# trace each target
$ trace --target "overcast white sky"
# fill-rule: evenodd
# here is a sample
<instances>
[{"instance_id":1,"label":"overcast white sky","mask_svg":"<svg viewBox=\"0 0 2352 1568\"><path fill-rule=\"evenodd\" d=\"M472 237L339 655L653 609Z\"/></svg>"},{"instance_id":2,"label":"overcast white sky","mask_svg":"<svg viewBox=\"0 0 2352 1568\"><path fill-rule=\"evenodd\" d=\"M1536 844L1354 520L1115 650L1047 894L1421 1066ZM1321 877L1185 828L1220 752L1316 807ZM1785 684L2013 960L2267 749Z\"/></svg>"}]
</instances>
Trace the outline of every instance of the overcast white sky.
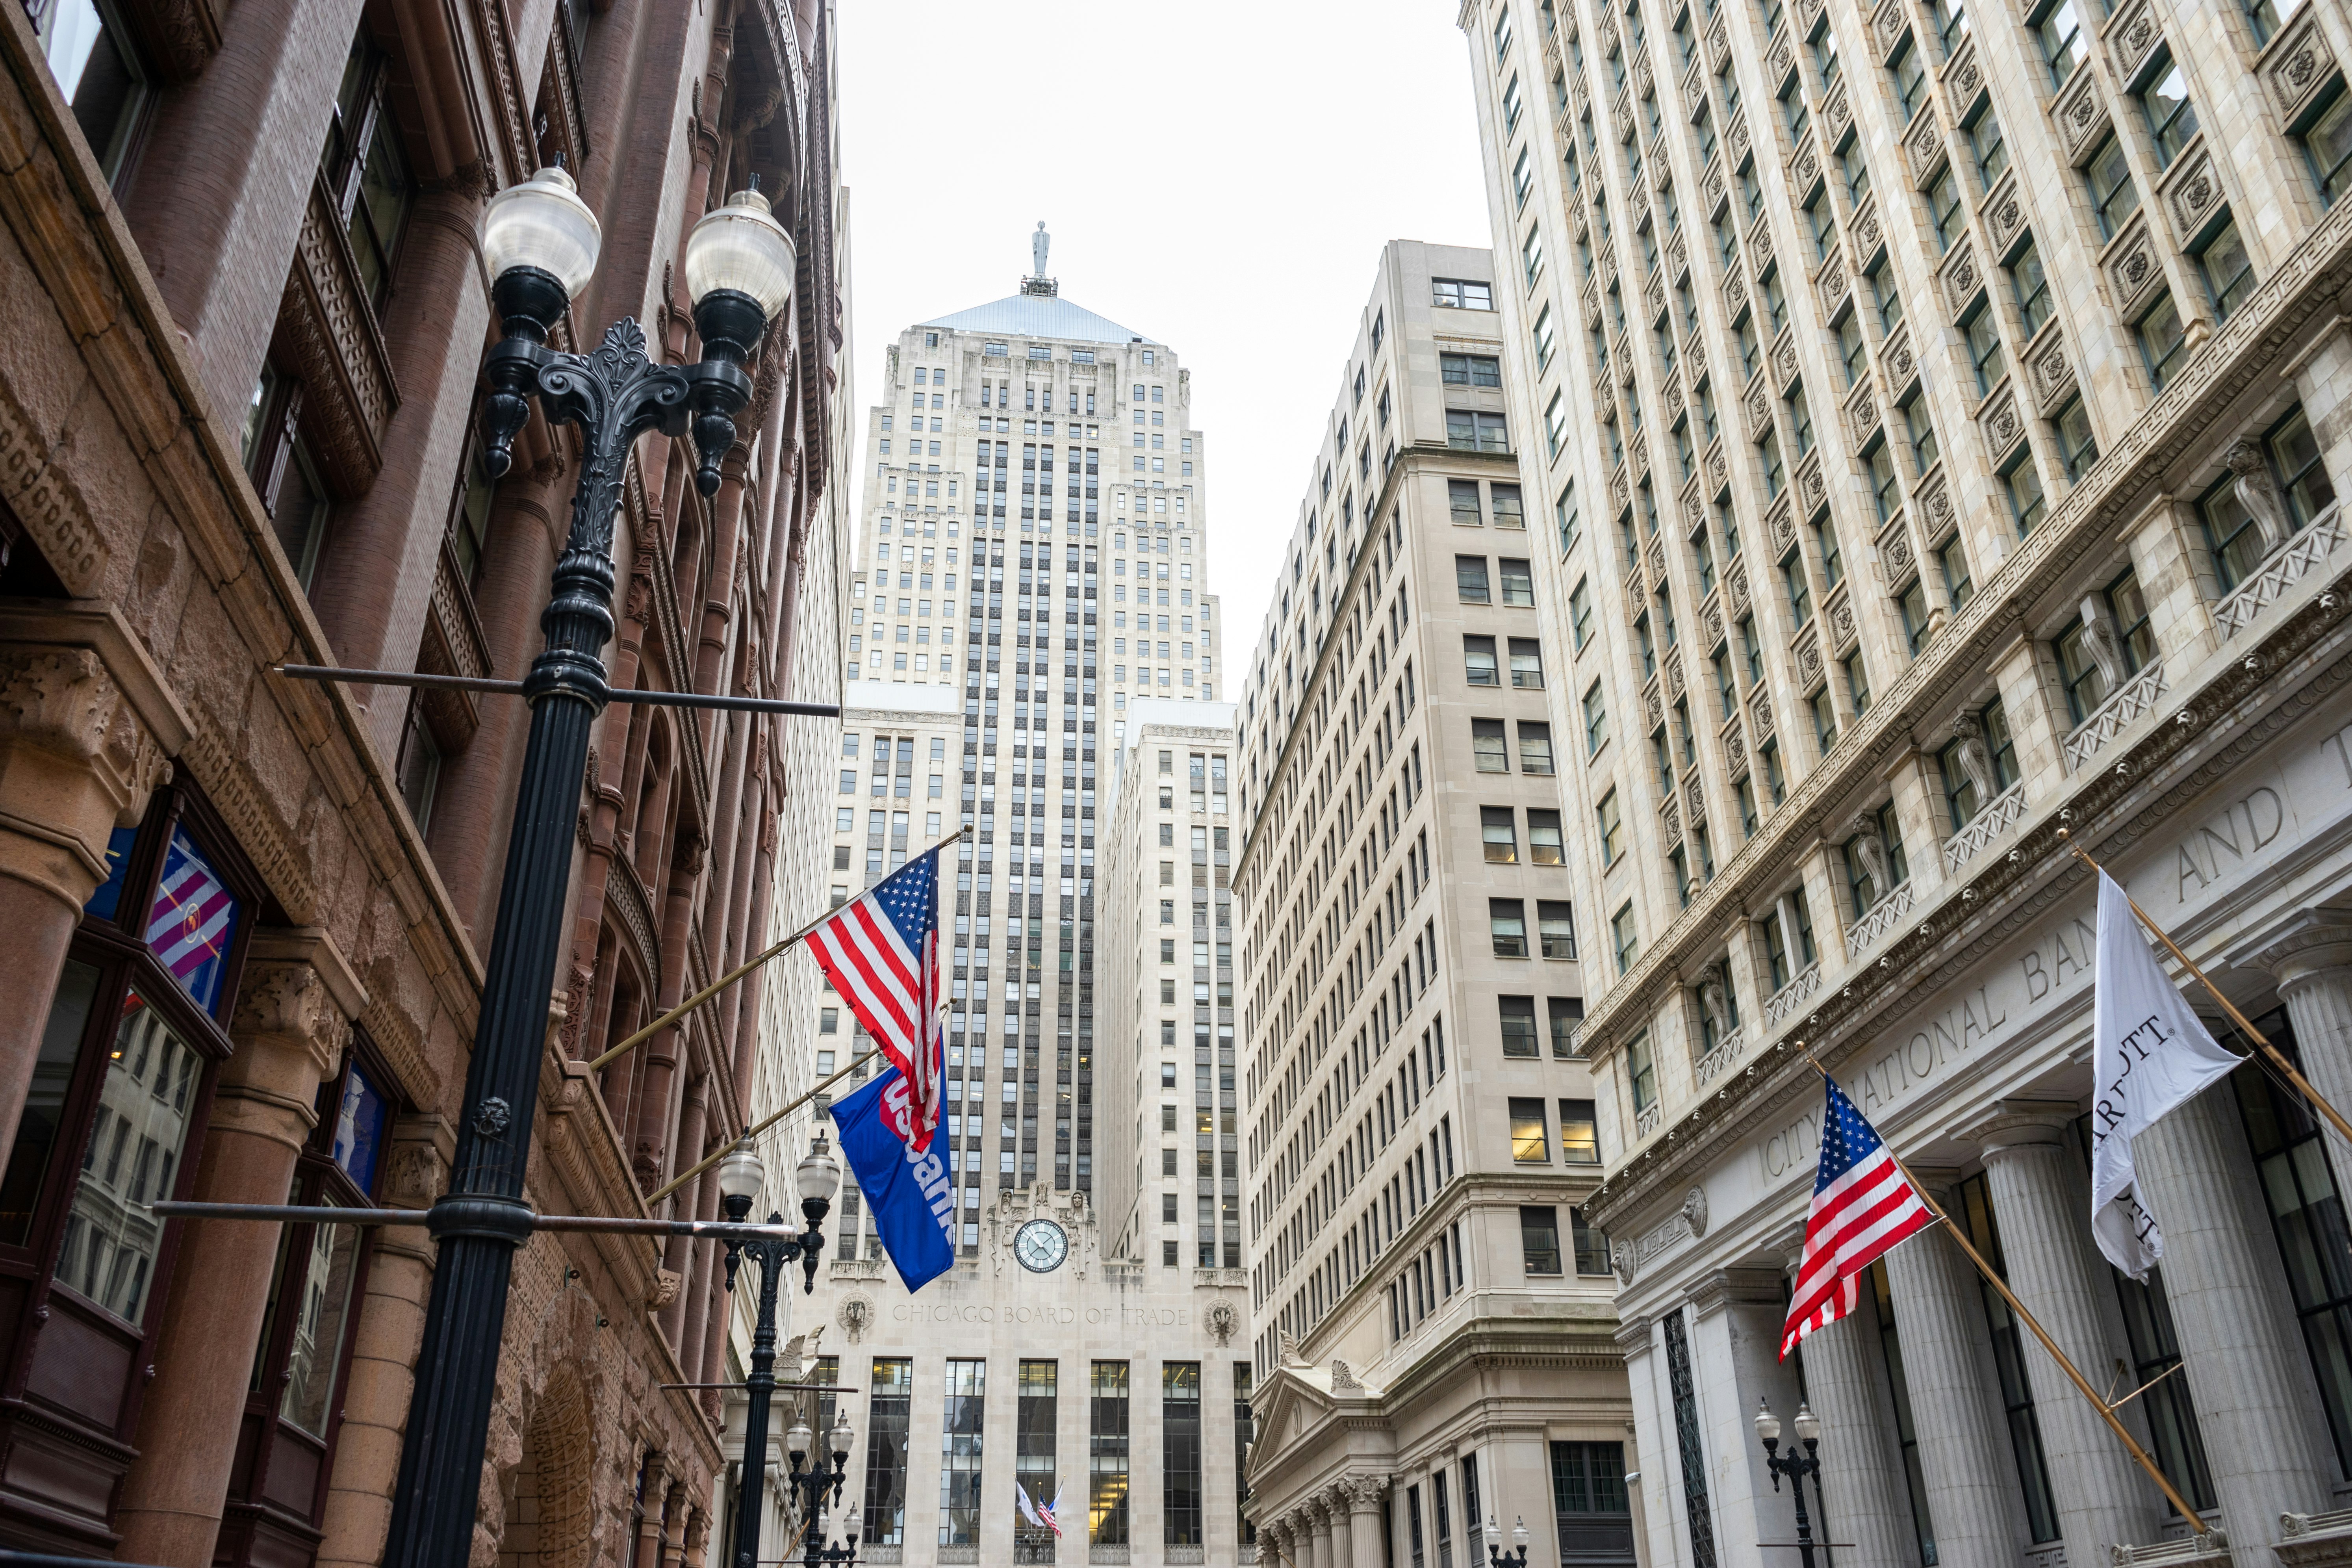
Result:
<instances>
[{"instance_id":1,"label":"overcast white sky","mask_svg":"<svg viewBox=\"0 0 2352 1568\"><path fill-rule=\"evenodd\" d=\"M1463 34L1451 0L1025 0L1017 5L903 0L892 5L845 4L838 12L844 177L852 189L852 299L859 451L886 350L906 326L1012 294L1030 263L1029 234L1042 218L1054 238L1049 266L1066 298L1175 350L1192 373L1194 422L1211 437L1205 483L1209 584L1224 600L1223 647L1236 683L1251 649L1382 243L1395 237L1480 246L1490 243Z\"/></svg>"}]
</instances>

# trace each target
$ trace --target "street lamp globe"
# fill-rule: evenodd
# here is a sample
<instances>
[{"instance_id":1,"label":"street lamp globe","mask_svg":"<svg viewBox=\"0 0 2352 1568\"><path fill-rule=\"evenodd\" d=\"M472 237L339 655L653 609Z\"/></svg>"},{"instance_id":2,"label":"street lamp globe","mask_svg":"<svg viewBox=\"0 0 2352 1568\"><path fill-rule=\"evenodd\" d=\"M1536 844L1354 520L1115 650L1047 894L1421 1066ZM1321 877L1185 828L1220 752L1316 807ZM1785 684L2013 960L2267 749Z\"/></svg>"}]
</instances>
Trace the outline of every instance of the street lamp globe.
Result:
<instances>
[{"instance_id":1,"label":"street lamp globe","mask_svg":"<svg viewBox=\"0 0 2352 1568\"><path fill-rule=\"evenodd\" d=\"M1760 1440L1768 1446L1775 1444L1779 1441L1781 1431L1781 1422L1769 1409L1765 1401L1759 1400L1759 1410L1754 1419L1754 1426Z\"/></svg>"},{"instance_id":2,"label":"street lamp globe","mask_svg":"<svg viewBox=\"0 0 2352 1568\"><path fill-rule=\"evenodd\" d=\"M1821 1420L1810 1408L1809 1404L1801 1401L1800 1409L1791 1421L1798 1438L1808 1443L1818 1442L1822 1429Z\"/></svg>"},{"instance_id":3,"label":"street lamp globe","mask_svg":"<svg viewBox=\"0 0 2352 1568\"><path fill-rule=\"evenodd\" d=\"M769 201L753 186L737 194L702 217L688 235L684 278L707 355L739 362L753 350L771 321L789 298L797 270L793 241L772 214Z\"/></svg>"},{"instance_id":4,"label":"street lamp globe","mask_svg":"<svg viewBox=\"0 0 2352 1568\"><path fill-rule=\"evenodd\" d=\"M539 342L594 273L601 247L601 228L566 170L550 166L494 195L486 205L478 226L482 258L493 279L493 296L508 331Z\"/></svg>"},{"instance_id":5,"label":"street lamp globe","mask_svg":"<svg viewBox=\"0 0 2352 1568\"><path fill-rule=\"evenodd\" d=\"M795 1174L797 1190L804 1210L814 1217L825 1213L838 1190L842 1168L832 1152L824 1134L820 1132L797 1167Z\"/></svg>"},{"instance_id":6,"label":"street lamp globe","mask_svg":"<svg viewBox=\"0 0 2352 1568\"><path fill-rule=\"evenodd\" d=\"M764 1167L749 1139L739 1142L720 1162L718 1167L718 1177L723 1205L730 1218L737 1223L741 1223L759 1195L764 1184Z\"/></svg>"},{"instance_id":7,"label":"street lamp globe","mask_svg":"<svg viewBox=\"0 0 2352 1568\"><path fill-rule=\"evenodd\" d=\"M854 1434L845 1411L837 1412L836 1421L829 1437L829 1447L837 1462L845 1463L853 1441Z\"/></svg>"},{"instance_id":8,"label":"street lamp globe","mask_svg":"<svg viewBox=\"0 0 2352 1568\"><path fill-rule=\"evenodd\" d=\"M1514 1546L1521 1555L1523 1560L1529 1544L1529 1533L1524 1523L1523 1516L1517 1516L1512 1532Z\"/></svg>"},{"instance_id":9,"label":"street lamp globe","mask_svg":"<svg viewBox=\"0 0 2352 1568\"><path fill-rule=\"evenodd\" d=\"M797 1416L785 1436L786 1451L796 1465L810 1452L814 1436L811 1426L804 1416Z\"/></svg>"},{"instance_id":10,"label":"street lamp globe","mask_svg":"<svg viewBox=\"0 0 2352 1568\"><path fill-rule=\"evenodd\" d=\"M1502 1537L1502 1531L1494 1515L1490 1513L1484 1528L1485 1540L1491 1549L1499 1549Z\"/></svg>"}]
</instances>

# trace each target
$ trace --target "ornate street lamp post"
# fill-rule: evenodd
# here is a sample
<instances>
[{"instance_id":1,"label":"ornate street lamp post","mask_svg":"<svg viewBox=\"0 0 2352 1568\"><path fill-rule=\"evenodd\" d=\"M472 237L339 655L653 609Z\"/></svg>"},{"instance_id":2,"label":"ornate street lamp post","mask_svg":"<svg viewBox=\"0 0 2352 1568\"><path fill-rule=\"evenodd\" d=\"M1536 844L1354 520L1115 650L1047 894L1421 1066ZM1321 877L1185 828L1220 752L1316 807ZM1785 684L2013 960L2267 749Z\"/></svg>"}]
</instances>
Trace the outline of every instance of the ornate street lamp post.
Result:
<instances>
[{"instance_id":1,"label":"ornate street lamp post","mask_svg":"<svg viewBox=\"0 0 2352 1568\"><path fill-rule=\"evenodd\" d=\"M685 274L705 357L695 365L654 365L634 319L614 323L590 355L556 352L546 340L593 272L602 241L597 223L563 170L548 168L491 199L481 218L481 247L505 337L488 354L481 419L490 474L503 476L534 397L550 420L581 426L583 452L568 537L541 622L547 643L520 688L532 714L447 1191L428 1214L439 1251L419 1355L384 1562L388 1568L444 1568L468 1559L513 1254L533 1227L523 1187L583 775L593 727L611 698L600 653L613 633L614 532L631 446L645 433L692 434L700 453L698 489L710 496L753 384L741 366L789 296L795 268L792 241L754 189L700 219L688 237Z\"/></svg>"},{"instance_id":2,"label":"ornate street lamp post","mask_svg":"<svg viewBox=\"0 0 2352 1568\"><path fill-rule=\"evenodd\" d=\"M840 1167L821 1133L795 1172L795 1183L808 1229L803 1235L746 1242L730 1238L725 1242L726 1288L732 1292L740 1264L747 1258L758 1265L761 1278L751 1368L745 1385L749 1396L742 1458L743 1474L737 1517L735 1568L753 1568L758 1561L774 1371L778 1286L788 1266L798 1261L804 1270L804 1292L812 1292L824 1246L821 1226L840 1183ZM730 1222L743 1225L765 1182L762 1163L746 1138L720 1161L717 1171L723 1208ZM796 1482L808 1433L798 1424L787 1436L802 1441L793 1461ZM842 1465L846 1468L846 1420L835 1429L843 1447ZM769 1225L782 1226L782 1217L780 1212L771 1214Z\"/></svg>"},{"instance_id":3,"label":"ornate street lamp post","mask_svg":"<svg viewBox=\"0 0 2352 1568\"><path fill-rule=\"evenodd\" d=\"M832 1454L829 1465L822 1454L812 1457L813 1432L804 1419L797 1419L785 1436L792 1468L787 1482L799 1496L800 1515L804 1521L803 1568L848 1568L855 1562L857 1541L856 1531L845 1532L842 1546L826 1545L823 1519L827 1505L838 1505L845 1482L853 1435L845 1411L842 1411L827 1440Z\"/></svg>"},{"instance_id":4,"label":"ornate street lamp post","mask_svg":"<svg viewBox=\"0 0 2352 1568\"><path fill-rule=\"evenodd\" d=\"M1522 1516L1516 1516L1512 1534L1515 1552L1507 1554L1500 1551L1502 1533L1494 1515L1490 1513L1485 1527L1485 1535L1490 1556L1490 1568L1527 1568L1529 1544L1529 1535Z\"/></svg>"},{"instance_id":5,"label":"ornate street lamp post","mask_svg":"<svg viewBox=\"0 0 2352 1568\"><path fill-rule=\"evenodd\" d=\"M1774 1489L1778 1492L1783 1474L1790 1478L1794 1504L1798 1550L1802 1568L1814 1568L1814 1544L1804 1494L1804 1479L1812 1476L1819 1498L1820 1472L1818 1444L1822 1423L1802 1400L1793 1422L1797 1437L1802 1442L1804 1451L1801 1456L1793 1445L1786 1458L1778 1453L1782 1424L1762 1400L1753 1424L1768 1455L1768 1468L1772 1474Z\"/></svg>"}]
</instances>

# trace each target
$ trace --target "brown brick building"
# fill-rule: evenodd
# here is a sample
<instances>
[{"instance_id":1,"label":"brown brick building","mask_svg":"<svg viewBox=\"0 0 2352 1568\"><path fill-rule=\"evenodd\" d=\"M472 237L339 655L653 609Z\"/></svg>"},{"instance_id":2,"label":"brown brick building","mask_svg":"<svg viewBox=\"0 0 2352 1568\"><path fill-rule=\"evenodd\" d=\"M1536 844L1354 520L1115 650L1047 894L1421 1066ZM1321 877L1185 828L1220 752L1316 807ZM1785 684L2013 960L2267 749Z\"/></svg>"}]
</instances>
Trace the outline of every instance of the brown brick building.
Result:
<instances>
[{"instance_id":1,"label":"brown brick building","mask_svg":"<svg viewBox=\"0 0 2352 1568\"><path fill-rule=\"evenodd\" d=\"M532 422L502 483L482 475L472 430L478 364L494 333L474 229L488 195L560 157L604 226L603 262L569 322L572 344L634 314L661 357L697 357L677 265L691 222L756 175L797 244L800 283L750 368L758 388L714 499L697 496L690 445L651 437L637 446L616 548L626 584L607 658L614 685L830 700L838 692L840 220L825 0L24 0L0 7L0 1544L168 1564L374 1563L382 1553L433 1255L422 1231L158 1221L159 1198L425 1206L443 1187L528 718L515 699L307 684L269 673L278 661L520 677L532 656L577 465L576 434ZM814 738L776 721L615 703L603 720L581 802L569 951L542 1072L529 1196L543 1211L621 1214L745 1120L761 1000L756 979L595 1078L584 1062L767 941L787 779ZM715 1396L668 1387L727 1375L715 1248L540 1236L517 1256L475 1561L667 1564L702 1558L723 1468ZM715 1214L708 1182L662 1208Z\"/></svg>"}]
</instances>

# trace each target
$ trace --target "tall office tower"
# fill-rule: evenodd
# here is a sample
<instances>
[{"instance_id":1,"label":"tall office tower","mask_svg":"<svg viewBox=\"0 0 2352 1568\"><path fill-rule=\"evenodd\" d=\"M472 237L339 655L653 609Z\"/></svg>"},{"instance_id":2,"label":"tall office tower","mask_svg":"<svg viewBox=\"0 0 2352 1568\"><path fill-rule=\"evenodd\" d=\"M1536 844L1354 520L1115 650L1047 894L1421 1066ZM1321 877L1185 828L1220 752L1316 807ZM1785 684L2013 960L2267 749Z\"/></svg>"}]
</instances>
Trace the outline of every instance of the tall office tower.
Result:
<instances>
[{"instance_id":1,"label":"tall office tower","mask_svg":"<svg viewBox=\"0 0 2352 1568\"><path fill-rule=\"evenodd\" d=\"M1239 1286L1244 1267L1234 1029L1232 908L1234 710L1231 704L1196 705L1141 699L1130 711L1130 733L1114 753L1097 929L1098 1066L1104 1109L1102 1215L1120 1255L1164 1269L1197 1269L1197 1283Z\"/></svg>"},{"instance_id":2,"label":"tall office tower","mask_svg":"<svg viewBox=\"0 0 2352 1568\"><path fill-rule=\"evenodd\" d=\"M1528 1514L1540 1561L1631 1562L1632 1529L1623 1518L1555 1526L1544 1500L1558 1468L1619 1475L1628 1405L1615 1345L1606 1244L1577 1209L1599 1179L1591 1079L1575 1043L1583 992L1549 690L1567 664L1557 607L1533 563L1550 536L1527 529L1519 452L1529 432L1509 409L1490 252L1397 240L1384 248L1243 692L1241 790L1246 830L1234 871L1243 959L1250 1284L1262 1432L1251 1468L1254 1518L1291 1562L1380 1563L1385 1540L1413 1562L1483 1561L1483 1519Z\"/></svg>"},{"instance_id":3,"label":"tall office tower","mask_svg":"<svg viewBox=\"0 0 2352 1568\"><path fill-rule=\"evenodd\" d=\"M1521 466L1555 524L1543 571L1556 617L1576 900L1599 938L1586 1027L1607 1177L1590 1211L1615 1235L1651 1563L1737 1562L1793 1524L1742 1416L1797 1405L1798 1367L1769 1353L1813 1174L1824 1066L2098 1387L2148 1388L2128 1409L2173 1484L2238 1559L2346 1550L2337 1502L2352 1415L2328 1321L2352 1263L2342 1227L2308 1227L2352 1174L2275 1084L2248 1070L2138 1139L2138 1187L2168 1243L2146 1285L2120 1277L2090 1245L2084 1136L2105 1075L2090 1068L2093 883L2056 835L2097 856L2273 1041L2290 1041L2336 1103L2352 1101L2341 906L2352 884L2344 527L2352 211L2339 200L2352 142L2352 24L2340 5L1776 0L1479 0L1464 7L1494 217L1514 417L1541 423ZM1940 1232L1906 1243L1873 1271L1855 1313L1803 1342L1802 1392L1823 1420L1830 1535L1872 1563L1982 1563L2156 1551L2217 1563L2082 1401ZM1561 1510L1631 1504L1591 1478L1555 1494Z\"/></svg>"},{"instance_id":4,"label":"tall office tower","mask_svg":"<svg viewBox=\"0 0 2352 1568\"><path fill-rule=\"evenodd\" d=\"M852 1485L869 1560L911 1563L1055 1562L1053 1540L1017 1511L1013 1482L1046 1505L1061 1495L1062 1560L1175 1564L1245 1560L1236 1482L1250 1376L1238 1263L1131 1251L1097 1206L1110 1135L1131 1163L1139 1107L1131 1008L1097 1008L1097 858L1108 757L1149 710L1159 727L1193 710L1192 731L1221 732L1214 599L1206 591L1200 435L1188 425L1189 381L1171 351L1062 300L1044 269L1042 237L1036 270L1013 297L908 329L892 352L887 396L871 412L864 597L851 585L846 693L827 886L838 904L949 832L971 831L945 861L950 982L944 1116L936 1142L957 1193L959 1265L910 1297L888 1265L863 1200L847 1191L833 1226L834 1252L793 1331L815 1330L818 1380L854 1386ZM835 995L819 994L809 1082L873 1048ZM1139 832L1224 822L1204 784L1136 819ZM1101 1049L1115 1053L1117 1086L1096 1069ZM798 1149L816 1125L812 1116L784 1141ZM1177 972L1193 985L1190 931Z\"/></svg>"}]
</instances>

